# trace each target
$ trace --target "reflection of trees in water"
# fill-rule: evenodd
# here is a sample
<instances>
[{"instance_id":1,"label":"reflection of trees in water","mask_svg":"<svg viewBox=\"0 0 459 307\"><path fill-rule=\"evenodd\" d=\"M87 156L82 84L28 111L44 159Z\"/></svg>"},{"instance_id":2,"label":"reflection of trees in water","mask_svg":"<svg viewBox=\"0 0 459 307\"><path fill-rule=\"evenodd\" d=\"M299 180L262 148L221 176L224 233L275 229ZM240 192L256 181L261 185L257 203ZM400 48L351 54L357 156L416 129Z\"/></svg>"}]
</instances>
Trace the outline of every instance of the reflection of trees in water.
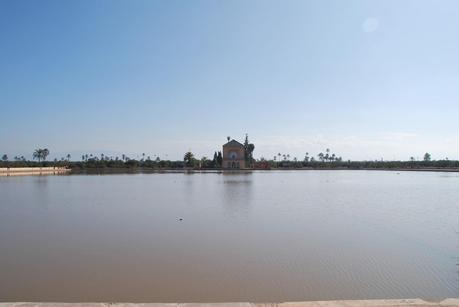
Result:
<instances>
[{"instance_id":1,"label":"reflection of trees in water","mask_svg":"<svg viewBox=\"0 0 459 307\"><path fill-rule=\"evenodd\" d=\"M46 175L39 175L35 177L37 178L36 179L35 183L40 186L44 186L47 185L48 181L48 176Z\"/></svg>"},{"instance_id":2,"label":"reflection of trees in water","mask_svg":"<svg viewBox=\"0 0 459 307\"><path fill-rule=\"evenodd\" d=\"M48 175L40 175L31 177L32 178L33 186L33 193L34 203L38 208L46 210L49 208L49 188L48 184L50 179Z\"/></svg>"},{"instance_id":3,"label":"reflection of trees in water","mask_svg":"<svg viewBox=\"0 0 459 307\"><path fill-rule=\"evenodd\" d=\"M224 183L227 184L232 184L236 185L241 184L250 184L253 182L250 180L224 180Z\"/></svg>"},{"instance_id":4,"label":"reflection of trees in water","mask_svg":"<svg viewBox=\"0 0 459 307\"><path fill-rule=\"evenodd\" d=\"M234 186L240 186L247 187L251 185L252 185L252 180L251 176L246 176L252 174L242 173L230 173L228 174L222 174L224 175L223 184L226 186L225 190L227 190L226 188L230 188Z\"/></svg>"}]
</instances>

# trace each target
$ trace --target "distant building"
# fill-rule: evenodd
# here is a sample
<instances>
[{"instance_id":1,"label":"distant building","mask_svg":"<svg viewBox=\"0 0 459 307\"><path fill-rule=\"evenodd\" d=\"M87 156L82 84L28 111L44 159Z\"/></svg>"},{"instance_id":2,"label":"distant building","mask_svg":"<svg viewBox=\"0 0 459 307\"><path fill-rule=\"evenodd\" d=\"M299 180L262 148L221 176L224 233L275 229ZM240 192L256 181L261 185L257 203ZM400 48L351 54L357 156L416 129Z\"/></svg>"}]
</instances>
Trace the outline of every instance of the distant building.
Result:
<instances>
[{"instance_id":1,"label":"distant building","mask_svg":"<svg viewBox=\"0 0 459 307\"><path fill-rule=\"evenodd\" d=\"M234 139L223 145L223 156L222 167L225 169L241 169L245 168L245 152L243 144L239 143Z\"/></svg>"}]
</instances>

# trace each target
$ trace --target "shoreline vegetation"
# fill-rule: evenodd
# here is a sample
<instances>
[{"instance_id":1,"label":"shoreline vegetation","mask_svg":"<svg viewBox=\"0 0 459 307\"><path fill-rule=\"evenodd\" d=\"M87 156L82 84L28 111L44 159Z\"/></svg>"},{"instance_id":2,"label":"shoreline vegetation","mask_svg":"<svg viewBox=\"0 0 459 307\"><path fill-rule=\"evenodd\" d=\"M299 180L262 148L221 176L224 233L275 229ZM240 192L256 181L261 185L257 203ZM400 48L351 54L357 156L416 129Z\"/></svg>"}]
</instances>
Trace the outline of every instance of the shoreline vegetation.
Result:
<instances>
[{"instance_id":1,"label":"shoreline vegetation","mask_svg":"<svg viewBox=\"0 0 459 307\"><path fill-rule=\"evenodd\" d=\"M22 171L17 168L12 167L10 168L0 168L0 177L30 176L37 175L66 175L70 174L79 175L88 175L133 174L163 174L182 173L186 174L199 173L249 173L255 171L264 171L268 172L275 171L328 171L326 170L341 171L349 170L356 171L380 171L403 172L441 172L454 173L459 172L459 168L415 168L411 169L405 168L349 168L287 168L265 169L185 169L178 169L164 168L160 169L144 168L104 168L82 169L61 168L50 171L45 170L41 167L31 167L29 171Z\"/></svg>"},{"instance_id":2,"label":"shoreline vegetation","mask_svg":"<svg viewBox=\"0 0 459 307\"><path fill-rule=\"evenodd\" d=\"M221 152L215 152L213 159L206 158L196 159L193 153L189 152L185 153L183 160L165 160L155 155L153 159L142 152L140 159L133 159L124 154L120 157L101 154L97 156L92 154L82 155L79 161L72 160L70 154L58 160L45 161L50 152L48 149L38 149L33 152L33 157L35 161L31 161L22 156L16 156L11 161L5 153L1 158L0 165L1 172L19 172L19 168L49 168L54 169L59 168L70 169L73 173L105 172L110 173L133 172L181 172L204 171L222 171L222 158ZM279 153L271 159L260 158L255 159L250 155L246 162L249 167L235 171L254 170L381 170L404 171L430 171L459 172L459 161L446 159L432 160L429 153L424 154L423 160L418 160L413 157L406 161L386 161L382 160L366 161L359 161L345 160L326 149L324 153L319 153L316 158L306 153L303 159L293 158L288 154Z\"/></svg>"}]
</instances>

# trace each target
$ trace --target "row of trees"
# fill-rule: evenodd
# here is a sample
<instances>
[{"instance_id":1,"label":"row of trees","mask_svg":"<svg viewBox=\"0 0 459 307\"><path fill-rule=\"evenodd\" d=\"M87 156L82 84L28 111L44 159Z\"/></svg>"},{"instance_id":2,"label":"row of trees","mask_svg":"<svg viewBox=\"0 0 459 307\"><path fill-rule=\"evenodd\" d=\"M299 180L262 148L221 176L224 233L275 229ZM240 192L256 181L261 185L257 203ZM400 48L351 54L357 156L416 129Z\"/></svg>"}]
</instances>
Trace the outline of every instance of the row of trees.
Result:
<instances>
[{"instance_id":1,"label":"row of trees","mask_svg":"<svg viewBox=\"0 0 459 307\"><path fill-rule=\"evenodd\" d=\"M1 160L1 166L6 167L15 167L36 166L41 165L43 167L42 162L46 161L46 157L47 158L49 154L49 150L46 148L43 149L39 148L34 151L32 155L33 159L38 161L38 164L33 162L34 161L29 161L23 156L15 156L11 162L7 154L3 154Z\"/></svg>"},{"instance_id":2,"label":"row of trees","mask_svg":"<svg viewBox=\"0 0 459 307\"><path fill-rule=\"evenodd\" d=\"M48 155L49 155L49 151L46 147L45 149L36 149L33 153L33 159L37 159L39 161L37 162L45 161ZM18 162L23 161L25 162L26 160L24 156L15 156L14 159L14 161ZM9 160L7 153L2 156L2 161L4 162L8 162Z\"/></svg>"},{"instance_id":3,"label":"row of trees","mask_svg":"<svg viewBox=\"0 0 459 307\"><path fill-rule=\"evenodd\" d=\"M204 156L200 159L196 159L193 153L189 151L185 153L184 158L184 162L186 167L191 168L206 168L204 169L221 168L222 166L223 159L222 152L220 151L215 151L214 154L213 159L211 160Z\"/></svg>"},{"instance_id":4,"label":"row of trees","mask_svg":"<svg viewBox=\"0 0 459 307\"><path fill-rule=\"evenodd\" d=\"M283 154L279 152L277 155L273 156L273 160L267 160L263 158L259 160L266 162L270 162L270 166L275 167L286 167L290 166L301 167L307 166L314 165L320 162L323 163L331 163L342 162L342 157L338 156L334 153L331 153L330 149L326 148L325 153L321 152L317 155L317 159L313 156L309 156L309 152L306 152L304 158L301 160L296 157L291 158L290 154Z\"/></svg>"},{"instance_id":5,"label":"row of trees","mask_svg":"<svg viewBox=\"0 0 459 307\"><path fill-rule=\"evenodd\" d=\"M69 154L59 160L47 161L50 151L46 148L43 149L39 148L34 151L32 156L34 161L29 161L23 156L15 156L11 162L6 154L2 155L0 163L0 167L48 166L67 166L76 169L125 168L150 168L154 169L169 168L185 168L216 169L221 168L223 159L221 151L215 151L212 160L205 157L199 159L190 151L185 153L183 161L177 161L165 160L156 155L152 158L144 153L141 154L142 158L138 159L133 159L124 154L119 157L115 157L103 154L98 155L86 154L81 156L81 161L71 161L71 155ZM329 149L316 155L316 158L306 153L302 160L292 157L288 154L279 153L269 160L262 157L258 160L253 158L254 145L248 142L248 137L246 136L244 147L246 151L246 159L247 163L250 167L267 169L272 168L346 168L351 169L374 168L378 169L403 168L452 168L459 167L459 161L454 161L447 158L440 160L432 160L431 153L425 153L422 160L418 160L413 157L406 161L385 161L381 160L367 161L353 161L349 160L345 161Z\"/></svg>"},{"instance_id":6,"label":"row of trees","mask_svg":"<svg viewBox=\"0 0 459 307\"><path fill-rule=\"evenodd\" d=\"M255 163L260 168L337 168L360 169L383 169L408 168L412 169L419 168L454 168L459 167L459 161L451 160L447 158L433 161L430 153L425 153L422 160L411 157L406 161L386 161L382 160L366 161L350 161L352 160L343 161L342 157L330 152L330 149L326 149L324 153L322 152L317 155L317 159L307 153L305 155L304 159L300 161L295 156L292 160L289 154L283 154L279 153L271 160L267 160L262 158Z\"/></svg>"}]
</instances>

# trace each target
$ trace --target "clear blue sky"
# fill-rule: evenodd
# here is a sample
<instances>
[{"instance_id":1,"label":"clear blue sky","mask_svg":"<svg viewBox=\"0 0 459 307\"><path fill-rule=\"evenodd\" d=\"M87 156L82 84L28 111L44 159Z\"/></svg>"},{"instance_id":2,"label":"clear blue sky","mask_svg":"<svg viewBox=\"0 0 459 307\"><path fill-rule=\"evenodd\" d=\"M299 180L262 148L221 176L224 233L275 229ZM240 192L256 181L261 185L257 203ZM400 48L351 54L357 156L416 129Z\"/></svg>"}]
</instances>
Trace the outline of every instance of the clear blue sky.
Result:
<instances>
[{"instance_id":1,"label":"clear blue sky","mask_svg":"<svg viewBox=\"0 0 459 307\"><path fill-rule=\"evenodd\" d=\"M77 159L84 153L128 154L134 157L141 153L179 160L189 148L199 157L213 155L229 136L242 140L246 132L255 144L255 157L270 157L279 152L303 159L305 151L314 155L328 147L345 159L407 159L411 156L420 157L428 150L435 160L446 157L459 159L459 0L311 1L234 1L139 1L89 1L43 1L0 0L0 154L31 156L33 148L48 147L53 157L70 153Z\"/></svg>"}]
</instances>

